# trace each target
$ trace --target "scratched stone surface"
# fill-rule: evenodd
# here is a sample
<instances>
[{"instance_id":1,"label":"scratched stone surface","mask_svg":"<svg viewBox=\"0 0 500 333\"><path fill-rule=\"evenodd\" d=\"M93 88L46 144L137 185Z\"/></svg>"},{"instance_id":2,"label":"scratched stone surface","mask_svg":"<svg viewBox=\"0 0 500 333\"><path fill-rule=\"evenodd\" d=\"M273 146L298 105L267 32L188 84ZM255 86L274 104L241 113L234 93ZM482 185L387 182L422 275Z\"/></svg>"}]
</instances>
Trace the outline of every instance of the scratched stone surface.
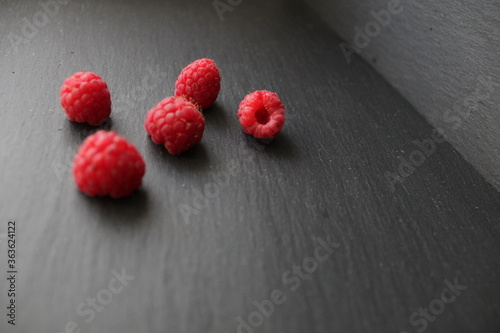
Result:
<instances>
[{"instance_id":1,"label":"scratched stone surface","mask_svg":"<svg viewBox=\"0 0 500 333\"><path fill-rule=\"evenodd\" d=\"M0 5L0 159L0 237L6 237L8 220L16 220L16 326L8 325L7 240L0 242L0 332L67 332L212 332L217 333L286 332L290 333L373 332L499 332L499 248L500 195L452 146L434 134L432 126L358 55L348 66L338 45L342 41L301 1L242 1L219 15L212 1L71 1L50 7L34 1L3 0ZM72 180L71 161L82 140L97 128L68 122L59 105L59 88L65 77L82 70L96 71L109 85L113 102L112 118L100 127L118 132L135 144L148 164L143 186L127 199L88 198L77 190ZM204 112L207 124L202 143L181 156L170 156L163 147L153 144L143 129L144 114L162 98L172 94L177 75L185 65L203 56L215 59L222 72L222 90L215 106ZM235 114L239 103L246 94L263 88L277 92L286 106L288 118L282 133L271 144L260 144L242 132ZM423 153L416 141L428 143Z\"/></svg>"}]
</instances>

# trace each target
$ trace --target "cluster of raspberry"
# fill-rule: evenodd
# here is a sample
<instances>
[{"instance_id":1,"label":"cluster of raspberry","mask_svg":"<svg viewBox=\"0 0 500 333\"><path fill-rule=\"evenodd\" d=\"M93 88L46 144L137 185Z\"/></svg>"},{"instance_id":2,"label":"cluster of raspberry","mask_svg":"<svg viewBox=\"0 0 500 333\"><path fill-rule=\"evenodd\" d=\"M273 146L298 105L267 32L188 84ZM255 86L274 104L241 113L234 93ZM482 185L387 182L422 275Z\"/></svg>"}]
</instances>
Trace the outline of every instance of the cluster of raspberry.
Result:
<instances>
[{"instance_id":1,"label":"cluster of raspberry","mask_svg":"<svg viewBox=\"0 0 500 333\"><path fill-rule=\"evenodd\" d=\"M163 99L147 113L143 126L153 142L164 145L170 154L179 155L201 141L205 127L205 121L202 111L213 106L219 94L221 82L219 69L213 60L204 58L195 61L182 70L176 82L174 95ZM146 168L145 162L135 146L118 134L101 130L86 138L78 150L73 166L73 175L78 188L89 196L109 196L117 198L127 196L140 187ZM69 120L77 122L84 122L97 127L111 115L111 98L106 82L96 74L91 72L77 72L64 81L60 90L61 104ZM257 138L270 139L276 137L283 127L285 119L285 108L276 93L263 90L248 94L240 103L237 115L244 132Z\"/></svg>"}]
</instances>

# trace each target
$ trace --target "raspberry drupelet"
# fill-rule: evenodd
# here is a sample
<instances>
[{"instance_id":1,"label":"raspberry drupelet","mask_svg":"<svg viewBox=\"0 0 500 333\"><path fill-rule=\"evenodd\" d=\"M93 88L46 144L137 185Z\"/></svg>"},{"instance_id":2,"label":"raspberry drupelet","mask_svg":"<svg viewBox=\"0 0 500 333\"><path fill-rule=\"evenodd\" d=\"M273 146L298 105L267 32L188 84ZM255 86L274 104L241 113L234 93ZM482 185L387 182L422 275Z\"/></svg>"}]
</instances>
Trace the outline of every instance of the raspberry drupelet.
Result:
<instances>
[{"instance_id":1,"label":"raspberry drupelet","mask_svg":"<svg viewBox=\"0 0 500 333\"><path fill-rule=\"evenodd\" d=\"M65 80L60 89L60 94L61 104L69 120L77 122L86 122L93 126L97 126L108 118L111 112L111 103L110 94L106 82L96 74L91 72L79 72L74 74Z\"/></svg>"},{"instance_id":2,"label":"raspberry drupelet","mask_svg":"<svg viewBox=\"0 0 500 333\"><path fill-rule=\"evenodd\" d=\"M284 126L285 116L285 108L277 94L272 92L263 90L264 91L256 91L246 96L240 104L238 114L239 120L244 132L257 138L266 139L271 139L277 136Z\"/></svg>"}]
</instances>

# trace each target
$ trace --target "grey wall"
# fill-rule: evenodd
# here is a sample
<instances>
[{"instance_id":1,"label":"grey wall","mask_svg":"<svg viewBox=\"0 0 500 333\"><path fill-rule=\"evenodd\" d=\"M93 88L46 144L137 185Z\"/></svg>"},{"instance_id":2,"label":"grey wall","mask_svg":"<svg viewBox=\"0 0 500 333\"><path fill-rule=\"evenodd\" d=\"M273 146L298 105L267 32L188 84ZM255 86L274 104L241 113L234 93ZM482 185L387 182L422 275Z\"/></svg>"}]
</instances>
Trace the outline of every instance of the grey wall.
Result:
<instances>
[{"instance_id":1,"label":"grey wall","mask_svg":"<svg viewBox=\"0 0 500 333\"><path fill-rule=\"evenodd\" d=\"M395 7L389 24L377 31L371 11L388 10L391 0L339 0L335 1L321 0L306 0L312 8L319 12L333 29L348 43L341 45L347 55L353 49L369 62L434 126L444 130L450 143L493 185L500 190L500 1L494 0L431 1L401 0L400 7ZM360 35L356 41L356 26L364 31L368 23L372 36L369 40Z\"/></svg>"}]
</instances>

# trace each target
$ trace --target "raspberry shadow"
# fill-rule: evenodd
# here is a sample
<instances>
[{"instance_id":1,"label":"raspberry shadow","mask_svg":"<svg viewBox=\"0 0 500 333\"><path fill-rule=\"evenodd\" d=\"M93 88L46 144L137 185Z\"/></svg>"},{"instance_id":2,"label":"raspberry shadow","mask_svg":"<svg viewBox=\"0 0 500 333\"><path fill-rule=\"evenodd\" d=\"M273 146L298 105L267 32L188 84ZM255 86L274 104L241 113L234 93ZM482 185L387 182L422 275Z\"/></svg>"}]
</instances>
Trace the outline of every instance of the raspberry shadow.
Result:
<instances>
[{"instance_id":1,"label":"raspberry shadow","mask_svg":"<svg viewBox=\"0 0 500 333\"><path fill-rule=\"evenodd\" d=\"M197 144L179 155L171 155L163 145L152 142L149 136L147 138L148 142L147 144L145 160L148 160L150 164L154 163L158 163L158 159L162 162L174 166L177 170L181 172L185 171L190 173L195 172L207 172L209 169L209 157L203 141Z\"/></svg>"},{"instance_id":2,"label":"raspberry shadow","mask_svg":"<svg viewBox=\"0 0 500 333\"><path fill-rule=\"evenodd\" d=\"M148 213L149 194L145 188L143 183L140 188L135 191L129 196L116 199L108 196L98 197L90 197L79 191L80 200L87 208L89 218L109 223L114 226L133 225L137 225L147 217ZM96 218L92 218L94 214Z\"/></svg>"},{"instance_id":3,"label":"raspberry shadow","mask_svg":"<svg viewBox=\"0 0 500 333\"><path fill-rule=\"evenodd\" d=\"M205 131L210 128L225 129L227 130L229 125L228 122L228 118L225 109L221 106L219 102L215 102L215 104L210 107L202 112L207 124Z\"/></svg>"},{"instance_id":4,"label":"raspberry shadow","mask_svg":"<svg viewBox=\"0 0 500 333\"><path fill-rule=\"evenodd\" d=\"M272 139L258 139L251 136L243 132L241 134L249 147L256 150L261 152L266 155L271 157L280 159L289 160L298 159L300 155L299 149L298 148L289 137L286 131L280 133L276 138Z\"/></svg>"},{"instance_id":5,"label":"raspberry shadow","mask_svg":"<svg viewBox=\"0 0 500 333\"><path fill-rule=\"evenodd\" d=\"M86 137L100 130L111 131L113 123L111 118L109 118L97 126L93 126L87 123L80 123L72 121L65 119L65 123L63 127L67 140L78 145L80 145Z\"/></svg>"}]
</instances>

